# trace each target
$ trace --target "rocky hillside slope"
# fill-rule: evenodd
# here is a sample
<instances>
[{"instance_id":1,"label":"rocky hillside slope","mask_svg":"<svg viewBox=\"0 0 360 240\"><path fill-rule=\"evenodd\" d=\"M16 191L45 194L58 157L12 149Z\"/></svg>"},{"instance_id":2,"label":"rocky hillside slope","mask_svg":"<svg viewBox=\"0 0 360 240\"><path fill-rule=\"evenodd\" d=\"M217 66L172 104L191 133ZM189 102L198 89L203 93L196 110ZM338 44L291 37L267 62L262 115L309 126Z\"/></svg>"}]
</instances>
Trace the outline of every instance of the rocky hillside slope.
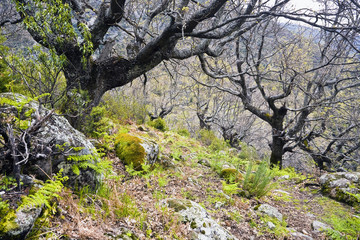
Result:
<instances>
[{"instance_id":1,"label":"rocky hillside slope","mask_svg":"<svg viewBox=\"0 0 360 240\"><path fill-rule=\"evenodd\" d=\"M12 239L177 239L358 239L360 231L359 194L354 191L352 203L344 204L323 195L319 180L320 175L307 176L297 173L292 169L274 169L270 171L262 164L253 150L244 144L241 151L229 148L222 142L212 141L208 144L191 138L184 132L159 131L148 126L139 126L131 124L123 126L117 124L109 134L92 141L102 155L102 180L96 189L66 185L43 206L32 214L34 221L28 225L26 234L14 232L17 228L9 225L9 211L21 205L21 195L34 194L34 188L41 188L45 183L33 179L31 186L16 194L10 190L13 184L6 176L1 175L1 202L0 239L9 239L6 231L12 231ZM335 189L347 187L355 190L359 181L359 174L354 173L344 186L331 186ZM126 156L135 156L132 160L141 162L136 167L124 164L119 148L128 151ZM134 138L145 139L154 145L137 149ZM29 211L17 211L15 217L18 225L22 224L19 215L25 214L25 218L29 218ZM155 154L159 154L153 160L146 158L150 154ZM333 177L326 177L331 180L338 181ZM159 153L155 150L158 144ZM144 145L143 140L138 141Z\"/></svg>"}]
</instances>

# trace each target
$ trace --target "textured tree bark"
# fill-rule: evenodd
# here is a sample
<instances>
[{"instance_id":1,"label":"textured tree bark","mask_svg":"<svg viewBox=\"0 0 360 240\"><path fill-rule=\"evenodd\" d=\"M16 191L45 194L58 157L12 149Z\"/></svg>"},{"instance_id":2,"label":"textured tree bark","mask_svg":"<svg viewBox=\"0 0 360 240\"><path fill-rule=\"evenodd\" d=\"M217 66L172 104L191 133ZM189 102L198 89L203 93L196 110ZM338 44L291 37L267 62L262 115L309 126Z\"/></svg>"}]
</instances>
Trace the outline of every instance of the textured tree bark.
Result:
<instances>
[{"instance_id":1,"label":"textured tree bark","mask_svg":"<svg viewBox=\"0 0 360 240\"><path fill-rule=\"evenodd\" d=\"M284 151L285 142L282 137L278 135L273 133L272 140L271 148L270 165L271 168L278 166L279 166L280 170L282 167L282 162Z\"/></svg>"}]
</instances>

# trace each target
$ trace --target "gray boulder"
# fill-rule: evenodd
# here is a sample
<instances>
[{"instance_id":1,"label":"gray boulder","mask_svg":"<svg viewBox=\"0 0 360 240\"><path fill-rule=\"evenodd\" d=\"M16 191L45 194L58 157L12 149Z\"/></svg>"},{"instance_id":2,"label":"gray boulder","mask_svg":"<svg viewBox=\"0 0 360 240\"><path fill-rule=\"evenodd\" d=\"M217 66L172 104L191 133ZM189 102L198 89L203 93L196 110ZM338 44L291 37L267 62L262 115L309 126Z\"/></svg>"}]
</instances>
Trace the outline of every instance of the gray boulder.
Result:
<instances>
[{"instance_id":1,"label":"gray boulder","mask_svg":"<svg viewBox=\"0 0 360 240\"><path fill-rule=\"evenodd\" d=\"M321 176L319 180L321 187L323 193L334 199L348 204L353 206L359 204L358 199L353 194L360 194L360 173L356 172L338 172L340 173L325 174Z\"/></svg>"},{"instance_id":2,"label":"gray boulder","mask_svg":"<svg viewBox=\"0 0 360 240\"><path fill-rule=\"evenodd\" d=\"M192 239L195 240L234 240L238 239L222 227L214 220L210 216L205 209L198 204L194 202L189 200L179 199L169 199L165 201L169 207L174 209L180 217L182 222L186 223L190 223L190 229L192 233Z\"/></svg>"},{"instance_id":3,"label":"gray boulder","mask_svg":"<svg viewBox=\"0 0 360 240\"><path fill-rule=\"evenodd\" d=\"M261 213L277 219L281 222L283 219L283 215L279 212L277 208L270 206L272 205L266 204L261 204L257 209L257 211L261 212Z\"/></svg>"},{"instance_id":4,"label":"gray boulder","mask_svg":"<svg viewBox=\"0 0 360 240\"><path fill-rule=\"evenodd\" d=\"M332 229L330 226L324 223L317 221L313 221L312 224L312 229L316 232L321 232Z\"/></svg>"},{"instance_id":5,"label":"gray boulder","mask_svg":"<svg viewBox=\"0 0 360 240\"><path fill-rule=\"evenodd\" d=\"M159 146L156 142L149 139L142 137L138 137L143 141L139 144L144 148L146 155L146 162L150 164L154 164L158 159L159 155Z\"/></svg>"},{"instance_id":6,"label":"gray boulder","mask_svg":"<svg viewBox=\"0 0 360 240\"><path fill-rule=\"evenodd\" d=\"M43 180L47 180L53 173L57 173L61 168L64 169L63 173L69 177L68 186L76 186L80 187L89 184L92 188L96 186L101 177L95 172L96 164L99 160L95 148L90 141L86 139L85 135L72 127L64 117L53 114L47 120L43 122L41 126L32 136L30 141L32 148L30 157L26 164L22 165L22 173L29 175L33 175L37 178ZM31 101L26 97L19 94L7 93L1 93L0 98L4 98L19 102L29 102L23 106L20 114L16 107L6 104L0 105L0 114L6 114L9 116L20 116L21 121L28 122L28 126L34 123L36 119L40 119L50 114L50 110L39 106L39 102ZM26 112L31 113L31 116L26 116ZM6 119L0 117L0 121L5 121ZM34 150L34 146L43 146L36 148ZM7 169L0 169L2 171Z\"/></svg>"},{"instance_id":7,"label":"gray boulder","mask_svg":"<svg viewBox=\"0 0 360 240\"><path fill-rule=\"evenodd\" d=\"M33 207L29 208L24 208L16 211L15 218L16 219L10 220L12 223L12 227L6 231L6 229L4 232L0 232L0 240L20 240L24 239L31 230L36 220L39 216L42 210L42 207Z\"/></svg>"},{"instance_id":8,"label":"gray boulder","mask_svg":"<svg viewBox=\"0 0 360 240\"><path fill-rule=\"evenodd\" d=\"M299 240L313 240L313 238L309 236L302 233L297 232L295 231L296 232L291 232L290 234L292 237L292 239Z\"/></svg>"}]
</instances>

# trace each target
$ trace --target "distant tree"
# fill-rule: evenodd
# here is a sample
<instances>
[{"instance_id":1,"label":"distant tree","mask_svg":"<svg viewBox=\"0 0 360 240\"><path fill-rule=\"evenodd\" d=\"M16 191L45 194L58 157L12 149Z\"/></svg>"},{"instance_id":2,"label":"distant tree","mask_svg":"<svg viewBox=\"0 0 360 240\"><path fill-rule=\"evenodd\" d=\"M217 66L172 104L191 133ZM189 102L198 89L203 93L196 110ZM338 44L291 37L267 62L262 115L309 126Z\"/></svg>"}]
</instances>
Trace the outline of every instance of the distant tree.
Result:
<instances>
[{"instance_id":1,"label":"distant tree","mask_svg":"<svg viewBox=\"0 0 360 240\"><path fill-rule=\"evenodd\" d=\"M150 71L146 74L146 86L144 83L144 90L145 100L147 105L148 113L150 120L154 120L160 118L164 118L168 115L172 113L178 108L183 108L189 105L189 93L191 90L191 85L187 79L186 74L184 76L183 70L181 65L176 61L172 62L164 62L157 68Z\"/></svg>"},{"instance_id":2,"label":"distant tree","mask_svg":"<svg viewBox=\"0 0 360 240\"><path fill-rule=\"evenodd\" d=\"M325 117L316 117L321 110L325 108L336 109L338 103L346 104L350 101L359 100L358 94L348 98L347 92L354 92L358 91L360 84L357 74L350 74L358 63L347 40L335 34L322 33L314 36L315 32L305 32L300 35L295 34L286 29L286 25L274 21L261 23L245 34L241 36L233 43L233 47L230 51L224 50L224 57L220 59L200 54L199 57L203 70L214 79L213 83L203 83L203 84L229 93L241 99L245 109L270 125L272 129L272 141L270 145L271 153L270 161L272 166L278 165L282 166L284 152L292 151L299 146L304 150L308 150L321 169L327 160L325 157L315 157L318 151L317 149L310 150L310 144L305 142L315 141L315 137L320 137L312 130L326 121ZM220 84L217 79L229 79L228 85ZM344 130L348 127L342 126ZM342 134L339 130L337 134ZM309 146L304 148L304 144Z\"/></svg>"},{"instance_id":3,"label":"distant tree","mask_svg":"<svg viewBox=\"0 0 360 240\"><path fill-rule=\"evenodd\" d=\"M269 18L269 13L279 11L289 0L276 1L272 4L258 0L242 1L215 0L209 1L171 1L167 0L149 1L137 1L115 0L99 2L91 2L80 0L50 0L46 1L38 0L15 0L19 16L28 31L36 42L49 49L53 49L58 55L67 59L64 69L68 90L75 88L87 91L91 101L89 105L94 106L98 104L103 94L108 90L125 85L158 65L164 60L173 59L185 59L200 53L206 53L214 56L220 54L220 48L212 48L215 41L221 46ZM114 48L116 44L120 45L120 51L114 53Z\"/></svg>"}]
</instances>

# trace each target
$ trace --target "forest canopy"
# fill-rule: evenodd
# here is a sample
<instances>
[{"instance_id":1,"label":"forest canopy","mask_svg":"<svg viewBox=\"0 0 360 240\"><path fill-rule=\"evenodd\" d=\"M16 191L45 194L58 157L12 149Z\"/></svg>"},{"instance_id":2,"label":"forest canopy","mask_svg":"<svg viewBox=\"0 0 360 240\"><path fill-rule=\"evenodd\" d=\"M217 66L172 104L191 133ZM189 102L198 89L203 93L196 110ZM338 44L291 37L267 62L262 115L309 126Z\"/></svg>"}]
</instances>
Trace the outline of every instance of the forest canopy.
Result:
<instances>
[{"instance_id":1,"label":"forest canopy","mask_svg":"<svg viewBox=\"0 0 360 240\"><path fill-rule=\"evenodd\" d=\"M118 105L109 108L115 114L118 109L123 109L120 114L143 120L148 116L152 120L172 115L183 116L184 120L177 128L214 130L233 147L240 148L240 142L244 141L260 149L262 145L269 145L271 165L282 165L286 154L307 153L321 169L326 164L339 167L359 162L359 78L358 37L360 4L355 0L342 2L336 1L318 1L319 9L293 9L291 0L261 1L257 0L245 1L177 1L173 0L141 1L112 0L108 1L58 0L7 0L1 3L0 22L3 34L9 38L12 26L19 25L37 44L26 50L9 53L4 47L0 47L1 91L16 91L35 96L47 93L41 101L46 105L67 116L71 123L79 129L84 129L83 123L93 108L99 105L101 101ZM120 94L117 89L128 89Z\"/></svg>"}]
</instances>

